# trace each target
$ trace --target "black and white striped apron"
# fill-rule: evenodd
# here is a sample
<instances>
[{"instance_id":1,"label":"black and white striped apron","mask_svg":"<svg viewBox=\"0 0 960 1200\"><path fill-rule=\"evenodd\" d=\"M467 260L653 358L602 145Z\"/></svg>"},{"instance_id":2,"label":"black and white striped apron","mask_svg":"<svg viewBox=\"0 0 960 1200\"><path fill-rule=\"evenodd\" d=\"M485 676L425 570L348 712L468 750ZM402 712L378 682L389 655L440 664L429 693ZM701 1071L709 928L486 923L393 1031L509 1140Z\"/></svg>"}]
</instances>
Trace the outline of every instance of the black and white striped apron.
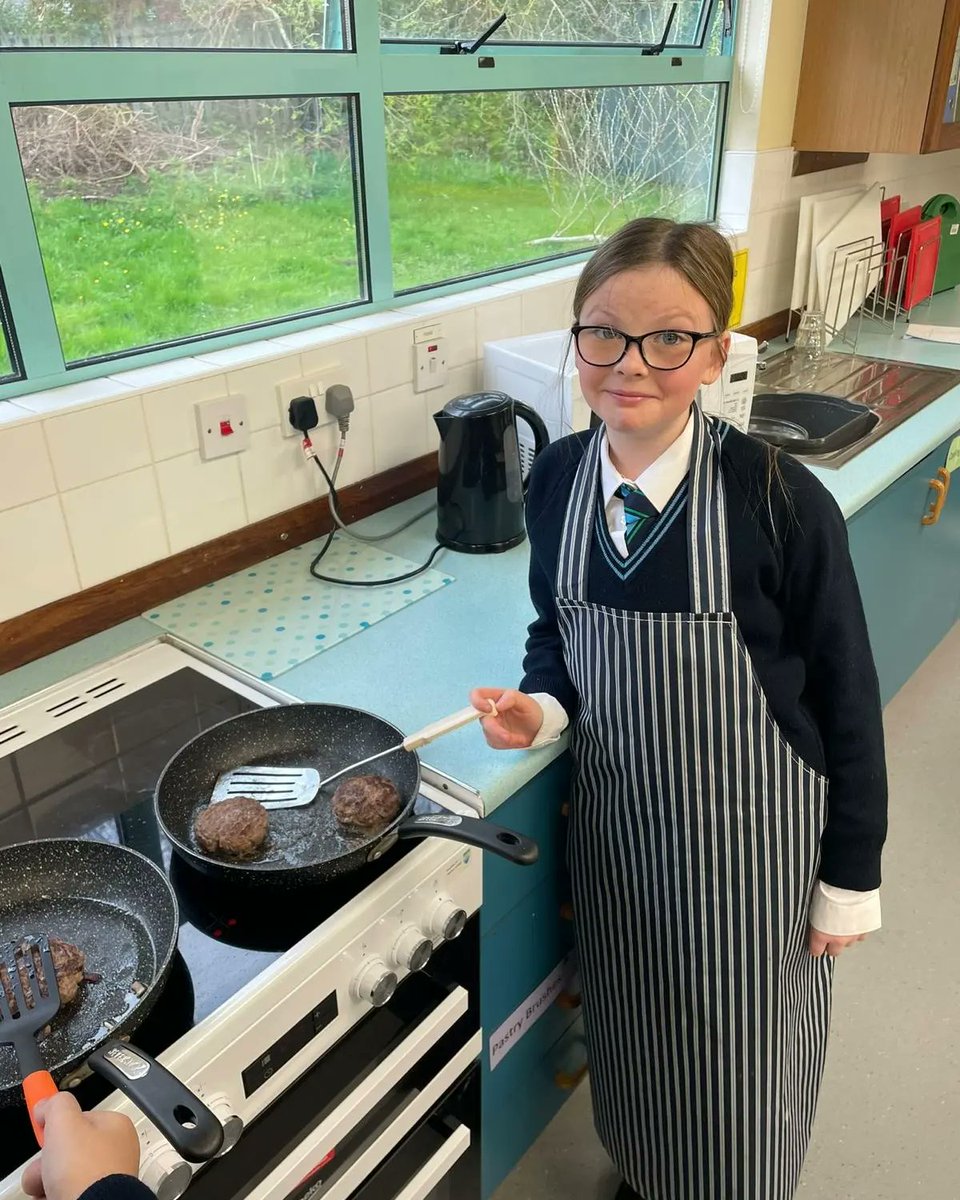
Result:
<instances>
[{"instance_id":1,"label":"black and white striped apron","mask_svg":"<svg viewBox=\"0 0 960 1200\"><path fill-rule=\"evenodd\" d=\"M731 583L718 425L695 408L687 527L692 613L637 613L589 603L586 582L598 505L601 436L595 433L578 471L566 515L557 580L559 619L567 668L582 701L571 739L576 765L569 852L596 1123L601 1140L623 1177L646 1200L789 1200L794 1194L812 1128L829 1027L832 960L809 956L806 922L826 813L827 781L794 754L771 715L731 608Z\"/></svg>"}]
</instances>

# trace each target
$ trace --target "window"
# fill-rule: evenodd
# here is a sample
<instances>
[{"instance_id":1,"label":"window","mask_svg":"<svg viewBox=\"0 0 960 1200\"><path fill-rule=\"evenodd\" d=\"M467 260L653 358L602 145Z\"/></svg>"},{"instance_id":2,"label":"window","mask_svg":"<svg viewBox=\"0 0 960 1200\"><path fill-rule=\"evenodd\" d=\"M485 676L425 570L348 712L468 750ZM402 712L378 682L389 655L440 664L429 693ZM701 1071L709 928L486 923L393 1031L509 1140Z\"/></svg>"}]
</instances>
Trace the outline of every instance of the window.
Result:
<instances>
[{"instance_id":1,"label":"window","mask_svg":"<svg viewBox=\"0 0 960 1200\"><path fill-rule=\"evenodd\" d=\"M308 50L350 50L350 25L345 12L346 0L288 0L275 5L247 0L169 0L163 4L137 0L62 0L58 3L38 3L34 0L0 0L0 46L14 48L174 48Z\"/></svg>"},{"instance_id":2,"label":"window","mask_svg":"<svg viewBox=\"0 0 960 1200\"><path fill-rule=\"evenodd\" d=\"M731 72L731 0L517 0L482 48L473 46L504 11L496 0L192 0L0 0L0 263L8 302L0 348L0 398L147 363L396 305L406 294L523 272L588 252L626 217L656 211L687 219L713 215L722 124Z\"/></svg>"},{"instance_id":3,"label":"window","mask_svg":"<svg viewBox=\"0 0 960 1200\"><path fill-rule=\"evenodd\" d=\"M302 96L253 100L216 100L21 107L14 110L14 123L48 287L65 359L69 363L301 313L328 310L365 298L354 213L353 119L344 97Z\"/></svg>"},{"instance_id":4,"label":"window","mask_svg":"<svg viewBox=\"0 0 960 1200\"><path fill-rule=\"evenodd\" d=\"M663 86L424 94L387 97L386 126L394 281L398 292L548 258L569 250L589 250L630 217L656 213L694 221L710 216L713 157L720 108L717 85Z\"/></svg>"},{"instance_id":5,"label":"window","mask_svg":"<svg viewBox=\"0 0 960 1200\"><path fill-rule=\"evenodd\" d=\"M447 40L480 35L507 9L508 19L495 36L495 43L546 44L647 44L659 42L675 6L675 12L669 38L670 46L696 46L703 42L703 31L711 6L695 0L635 0L610 0L562 3L551 0L517 0L509 5L500 0L466 0L454 5L447 0L382 0L380 28L383 39Z\"/></svg>"},{"instance_id":6,"label":"window","mask_svg":"<svg viewBox=\"0 0 960 1200\"><path fill-rule=\"evenodd\" d=\"M19 374L16 358L11 349L10 331L12 328L2 278L0 275L0 384L17 378Z\"/></svg>"}]
</instances>

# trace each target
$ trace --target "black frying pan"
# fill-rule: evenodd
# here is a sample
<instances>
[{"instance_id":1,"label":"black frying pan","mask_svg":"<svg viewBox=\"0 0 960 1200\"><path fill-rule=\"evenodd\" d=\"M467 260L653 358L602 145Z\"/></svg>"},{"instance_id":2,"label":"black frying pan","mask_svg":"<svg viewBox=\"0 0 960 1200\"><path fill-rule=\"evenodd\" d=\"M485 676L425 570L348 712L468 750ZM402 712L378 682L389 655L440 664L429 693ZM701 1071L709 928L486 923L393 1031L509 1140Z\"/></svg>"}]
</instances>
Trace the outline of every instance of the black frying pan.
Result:
<instances>
[{"instance_id":1,"label":"black frying pan","mask_svg":"<svg viewBox=\"0 0 960 1200\"><path fill-rule=\"evenodd\" d=\"M39 1047L45 1064L58 1083L85 1064L128 1095L185 1159L200 1163L213 1157L222 1147L223 1133L220 1123L195 1094L146 1053L120 1040L142 1023L158 997L172 966L179 924L177 901L164 873L140 853L110 843L72 839L47 839L0 848L0 944L20 941L23 937L53 935L75 944L85 952L87 971L102 977L99 982L84 983L76 1000L62 1008ZM0 1045L0 1108L24 1104L17 1062L11 1047ZM135 982L145 990L137 997Z\"/></svg>"},{"instance_id":2,"label":"black frying pan","mask_svg":"<svg viewBox=\"0 0 960 1200\"><path fill-rule=\"evenodd\" d=\"M336 784L323 789L313 803L301 808L271 810L268 842L261 856L249 861L226 860L208 855L198 847L193 830L197 814L207 805L219 774L244 766L264 765L316 768L323 779L345 766L402 742L404 735L397 727L363 710L324 704L294 704L251 711L229 719L199 734L174 756L159 779L155 795L159 823L178 853L201 871L217 878L262 883L314 884L353 871L378 858L400 838L443 837L489 850L523 866L537 861L537 845L529 839L484 820L443 814L411 816L419 790L421 768L416 753L400 750L354 773L374 773L392 780L401 795L401 813L388 826L372 835L347 835L334 818L330 802Z\"/></svg>"}]
</instances>

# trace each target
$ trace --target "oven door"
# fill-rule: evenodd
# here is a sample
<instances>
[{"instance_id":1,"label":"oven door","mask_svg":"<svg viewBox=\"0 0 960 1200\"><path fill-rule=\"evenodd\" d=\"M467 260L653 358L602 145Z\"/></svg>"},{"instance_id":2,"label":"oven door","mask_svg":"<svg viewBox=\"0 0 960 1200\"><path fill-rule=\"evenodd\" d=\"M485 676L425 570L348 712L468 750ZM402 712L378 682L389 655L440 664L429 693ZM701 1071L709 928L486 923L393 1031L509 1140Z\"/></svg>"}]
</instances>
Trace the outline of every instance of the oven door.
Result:
<instances>
[{"instance_id":1,"label":"oven door","mask_svg":"<svg viewBox=\"0 0 960 1200\"><path fill-rule=\"evenodd\" d=\"M407 978L387 1005L369 1014L248 1127L231 1152L198 1171L186 1194L190 1200L325 1200L446 1200L444 1183L465 1156L479 1127L476 1070L482 1044L477 1015L466 988L422 971ZM479 1169L475 1189L456 1190L457 1200L479 1200Z\"/></svg>"}]
</instances>

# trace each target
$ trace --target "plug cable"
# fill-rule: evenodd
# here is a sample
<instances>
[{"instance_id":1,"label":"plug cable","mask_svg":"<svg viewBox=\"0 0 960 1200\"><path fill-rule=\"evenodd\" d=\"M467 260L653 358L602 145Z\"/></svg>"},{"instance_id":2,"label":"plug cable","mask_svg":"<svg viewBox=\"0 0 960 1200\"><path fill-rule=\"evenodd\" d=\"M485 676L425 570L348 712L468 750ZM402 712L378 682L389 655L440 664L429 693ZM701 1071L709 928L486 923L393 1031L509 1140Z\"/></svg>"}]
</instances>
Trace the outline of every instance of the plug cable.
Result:
<instances>
[{"instance_id":1,"label":"plug cable","mask_svg":"<svg viewBox=\"0 0 960 1200\"><path fill-rule=\"evenodd\" d=\"M347 528L343 521L339 506L339 496L336 489L336 481L345 452L346 432L344 425L350 423L341 418L340 425L341 432L339 446L332 474L327 471L316 452L308 435L304 434L303 447L305 455L313 460L327 483L329 507L336 526L327 536L320 550L310 564L310 572L313 577L321 581L356 587L385 586L407 581L420 575L429 569L435 559L445 547L438 543L425 562L412 571L397 576L384 579L361 581L328 576L318 572L317 567L328 551L338 528L349 537L366 542L377 541L394 536L425 516L435 511L433 506L409 519L390 533L361 537Z\"/></svg>"}]
</instances>

